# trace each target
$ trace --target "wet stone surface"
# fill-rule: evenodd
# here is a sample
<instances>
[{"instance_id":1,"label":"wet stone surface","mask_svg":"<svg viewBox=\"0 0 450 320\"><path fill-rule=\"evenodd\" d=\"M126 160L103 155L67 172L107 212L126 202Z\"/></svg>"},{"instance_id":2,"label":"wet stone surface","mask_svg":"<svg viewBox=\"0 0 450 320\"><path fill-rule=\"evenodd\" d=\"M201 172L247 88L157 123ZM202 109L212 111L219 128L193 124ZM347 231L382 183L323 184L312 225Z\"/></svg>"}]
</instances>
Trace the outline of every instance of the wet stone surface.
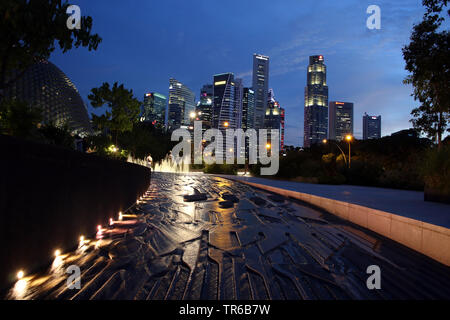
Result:
<instances>
[{"instance_id":1,"label":"wet stone surface","mask_svg":"<svg viewBox=\"0 0 450 320\"><path fill-rule=\"evenodd\" d=\"M197 174L173 174L153 173L151 186L137 206L123 216L123 221L113 221L112 226L105 226L97 235L97 239L86 240L76 251L63 254L55 260L52 266L38 274L28 275L10 291L8 298L17 299L253 299L407 299L450 298L450 269L424 256L380 236L330 215L310 208L290 199L257 190L247 186L221 178ZM366 283L369 276L366 271L371 264L381 268L381 290L368 290ZM66 269L71 264L81 268L81 289L68 289Z\"/></svg>"}]
</instances>

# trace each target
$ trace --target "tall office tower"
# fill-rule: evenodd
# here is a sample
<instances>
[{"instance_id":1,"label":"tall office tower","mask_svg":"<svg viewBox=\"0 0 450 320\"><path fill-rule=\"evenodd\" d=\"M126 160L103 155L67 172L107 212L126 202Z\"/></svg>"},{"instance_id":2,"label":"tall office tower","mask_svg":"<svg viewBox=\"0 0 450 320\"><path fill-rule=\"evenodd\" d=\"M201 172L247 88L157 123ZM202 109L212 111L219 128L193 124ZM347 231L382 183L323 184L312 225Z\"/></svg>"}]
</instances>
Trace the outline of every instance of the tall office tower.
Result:
<instances>
[{"instance_id":1,"label":"tall office tower","mask_svg":"<svg viewBox=\"0 0 450 320\"><path fill-rule=\"evenodd\" d=\"M353 103L345 102L331 101L329 104L329 132L328 139L340 141L344 139L347 134L353 135Z\"/></svg>"},{"instance_id":2,"label":"tall office tower","mask_svg":"<svg viewBox=\"0 0 450 320\"><path fill-rule=\"evenodd\" d=\"M309 147L313 144L318 143L327 138L328 126L328 87L326 84L326 66L322 55L315 56L310 56L307 74L307 84L305 88L304 121L304 147Z\"/></svg>"},{"instance_id":3,"label":"tall office tower","mask_svg":"<svg viewBox=\"0 0 450 320\"><path fill-rule=\"evenodd\" d=\"M143 121L147 121L164 126L165 124L165 119L167 100L166 96L155 92L145 93L144 100L142 118Z\"/></svg>"},{"instance_id":4,"label":"tall office tower","mask_svg":"<svg viewBox=\"0 0 450 320\"><path fill-rule=\"evenodd\" d=\"M214 99L213 92L213 85L209 84L203 86L200 92L200 100L197 105L197 116L198 120L202 121L202 125L204 130L208 129L212 127L213 100Z\"/></svg>"},{"instance_id":5,"label":"tall office tower","mask_svg":"<svg viewBox=\"0 0 450 320\"><path fill-rule=\"evenodd\" d=\"M363 116L363 138L364 140L371 139L377 139L381 138L381 115L377 116L369 116L366 112Z\"/></svg>"},{"instance_id":6,"label":"tall office tower","mask_svg":"<svg viewBox=\"0 0 450 320\"><path fill-rule=\"evenodd\" d=\"M214 87L213 92L214 96L213 119L213 127L222 130L229 129L237 129L237 124L235 110L236 109L235 102L235 97L236 89L235 91L234 73L226 73L214 75Z\"/></svg>"},{"instance_id":7,"label":"tall office tower","mask_svg":"<svg viewBox=\"0 0 450 320\"><path fill-rule=\"evenodd\" d=\"M245 130L250 128L254 128L254 112L255 107L254 92L251 88L243 88L243 97L242 118L242 123L241 128Z\"/></svg>"},{"instance_id":8,"label":"tall office tower","mask_svg":"<svg viewBox=\"0 0 450 320\"><path fill-rule=\"evenodd\" d=\"M234 115L236 123L236 128L242 128L242 120L243 100L243 80L240 78L236 78L235 81L235 98Z\"/></svg>"},{"instance_id":9,"label":"tall office tower","mask_svg":"<svg viewBox=\"0 0 450 320\"><path fill-rule=\"evenodd\" d=\"M263 128L264 124L264 119L265 111L267 107L268 96L269 78L269 58L270 57L258 54L253 54L253 71L252 88L255 93L255 109L254 128L257 129Z\"/></svg>"},{"instance_id":10,"label":"tall office tower","mask_svg":"<svg viewBox=\"0 0 450 320\"><path fill-rule=\"evenodd\" d=\"M281 149L282 124L284 127L284 118L282 123L282 110L278 101L276 101L274 94L271 88L268 95L268 100L267 107L265 113L264 128L269 130L274 129L279 130L279 151ZM272 144L275 143L272 139L269 131L269 137ZM283 141L284 144L284 138Z\"/></svg>"},{"instance_id":11,"label":"tall office tower","mask_svg":"<svg viewBox=\"0 0 450 320\"><path fill-rule=\"evenodd\" d=\"M280 151L283 152L284 152L285 140L285 110L284 108L280 108L280 118L281 123L280 141Z\"/></svg>"},{"instance_id":12,"label":"tall office tower","mask_svg":"<svg viewBox=\"0 0 450 320\"><path fill-rule=\"evenodd\" d=\"M72 82L59 68L49 61L41 60L31 66L15 81L10 86L3 91L6 98L15 98L26 103L31 106L42 110L43 123L52 123L58 126L68 125L70 131L74 134L84 137L92 134L93 132L86 106L81 97L76 87ZM18 73L14 72L10 77L11 80L16 77Z\"/></svg>"},{"instance_id":13,"label":"tall office tower","mask_svg":"<svg viewBox=\"0 0 450 320\"><path fill-rule=\"evenodd\" d=\"M190 89L180 82L175 79L170 78L169 83L169 103L168 107L169 111L168 118L168 128L172 130L176 129L183 125L184 126L190 125L190 114L195 111L195 95Z\"/></svg>"}]
</instances>

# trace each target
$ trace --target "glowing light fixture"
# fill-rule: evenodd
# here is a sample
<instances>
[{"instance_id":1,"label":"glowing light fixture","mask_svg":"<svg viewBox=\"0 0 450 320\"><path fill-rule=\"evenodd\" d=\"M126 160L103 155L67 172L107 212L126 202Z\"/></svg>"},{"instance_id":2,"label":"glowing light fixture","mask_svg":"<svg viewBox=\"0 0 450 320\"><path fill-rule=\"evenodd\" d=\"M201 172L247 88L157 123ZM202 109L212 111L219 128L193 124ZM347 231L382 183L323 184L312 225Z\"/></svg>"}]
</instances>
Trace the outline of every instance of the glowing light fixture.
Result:
<instances>
[{"instance_id":1,"label":"glowing light fixture","mask_svg":"<svg viewBox=\"0 0 450 320\"><path fill-rule=\"evenodd\" d=\"M21 270L17 272L17 279L20 280L24 277L24 272L25 271Z\"/></svg>"},{"instance_id":2,"label":"glowing light fixture","mask_svg":"<svg viewBox=\"0 0 450 320\"><path fill-rule=\"evenodd\" d=\"M55 257L59 257L61 254L61 252L58 248L57 251L56 249L54 253Z\"/></svg>"}]
</instances>

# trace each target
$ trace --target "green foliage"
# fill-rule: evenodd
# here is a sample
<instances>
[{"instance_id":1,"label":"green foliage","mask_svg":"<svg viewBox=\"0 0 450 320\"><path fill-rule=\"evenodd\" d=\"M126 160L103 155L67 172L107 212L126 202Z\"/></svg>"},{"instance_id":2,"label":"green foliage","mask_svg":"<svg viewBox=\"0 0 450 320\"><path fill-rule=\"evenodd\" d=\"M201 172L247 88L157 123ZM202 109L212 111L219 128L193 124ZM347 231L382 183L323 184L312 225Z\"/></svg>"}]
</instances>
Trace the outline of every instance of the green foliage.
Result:
<instances>
[{"instance_id":1,"label":"green foliage","mask_svg":"<svg viewBox=\"0 0 450 320\"><path fill-rule=\"evenodd\" d=\"M42 135L43 139L46 143L61 146L70 149L74 148L75 139L71 134L69 127L65 125L61 127L58 127L52 124L45 124L39 128L39 133Z\"/></svg>"},{"instance_id":2,"label":"green foliage","mask_svg":"<svg viewBox=\"0 0 450 320\"><path fill-rule=\"evenodd\" d=\"M119 145L127 149L133 158L143 160L150 156L152 157L153 165L163 160L172 148L174 143L170 140L170 135L161 128L155 126L148 122L138 122L133 125L133 129L131 131L125 132L118 138Z\"/></svg>"},{"instance_id":3,"label":"green foliage","mask_svg":"<svg viewBox=\"0 0 450 320\"><path fill-rule=\"evenodd\" d=\"M22 138L31 138L36 136L37 132L37 127L42 119L41 110L31 106L24 102L13 99L14 100L3 100L0 104L0 133L14 136Z\"/></svg>"},{"instance_id":4,"label":"green foliage","mask_svg":"<svg viewBox=\"0 0 450 320\"><path fill-rule=\"evenodd\" d=\"M442 193L450 196L450 144L445 144L440 150L434 148L430 150L427 154L423 165L422 170L424 177L426 187L433 190L438 190Z\"/></svg>"},{"instance_id":5,"label":"green foliage","mask_svg":"<svg viewBox=\"0 0 450 320\"><path fill-rule=\"evenodd\" d=\"M68 17L66 10L69 5L67 1L55 0L1 0L0 5L0 86L0 99L2 89L6 88L23 75L26 69L37 61L44 59L48 59L57 46L65 53L75 47L86 47L90 50L96 50L101 38L96 34L92 34L92 18L88 16L81 16L81 29L69 30L66 25Z\"/></svg>"},{"instance_id":6,"label":"green foliage","mask_svg":"<svg viewBox=\"0 0 450 320\"><path fill-rule=\"evenodd\" d=\"M432 144L430 140L418 137L417 133L413 130L404 130L391 136L378 139L361 141L353 140L351 147L352 154L351 159L351 165L349 169L339 148L331 142L301 151L293 149L287 152L286 156L280 158L280 168L277 177L303 182L327 184L349 184L406 189L423 190L424 183L423 175L420 169L426 155ZM343 143L339 146L344 152L348 151L348 143Z\"/></svg>"},{"instance_id":7,"label":"green foliage","mask_svg":"<svg viewBox=\"0 0 450 320\"><path fill-rule=\"evenodd\" d=\"M114 140L117 141L118 135L121 133L128 132L133 130L133 124L137 122L140 111L141 102L133 96L133 91L125 88L123 84L119 85L116 81L111 88L108 83L103 83L101 87L92 89L88 97L93 107L98 108L106 105L108 109L106 111L104 115L100 116L93 115L92 120L97 129L101 130L106 129L110 131L114 134Z\"/></svg>"},{"instance_id":8,"label":"green foliage","mask_svg":"<svg viewBox=\"0 0 450 320\"><path fill-rule=\"evenodd\" d=\"M450 119L450 34L448 30L439 30L442 24L445 20L444 16L450 16L450 10L442 15L443 7L447 5L447 0L424 0L423 3L427 9L422 22L414 26L410 44L403 48L403 56L406 63L406 70L410 73L404 82L413 85L414 89L413 97L422 104L417 108L413 109L411 113L414 117L411 121L416 129L424 133L429 137L436 137L440 146L441 144L441 139L447 128Z\"/></svg>"}]
</instances>

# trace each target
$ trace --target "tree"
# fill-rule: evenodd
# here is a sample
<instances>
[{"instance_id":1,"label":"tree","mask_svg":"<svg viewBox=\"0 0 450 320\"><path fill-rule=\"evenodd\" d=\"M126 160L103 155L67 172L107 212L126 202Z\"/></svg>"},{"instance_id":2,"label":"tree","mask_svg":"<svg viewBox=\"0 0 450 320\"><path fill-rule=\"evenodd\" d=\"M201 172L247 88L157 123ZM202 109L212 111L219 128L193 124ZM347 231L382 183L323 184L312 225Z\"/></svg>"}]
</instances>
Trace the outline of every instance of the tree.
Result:
<instances>
[{"instance_id":1,"label":"tree","mask_svg":"<svg viewBox=\"0 0 450 320\"><path fill-rule=\"evenodd\" d=\"M441 147L442 136L447 129L450 118L450 52L449 48L450 38L450 34L448 30L438 31L445 19L442 15L443 9L447 4L448 0L423 0L423 4L427 9L422 22L414 26L410 44L403 48L403 54L406 64L406 70L410 73L404 81L407 84L412 84L414 88L413 97L422 104L417 108L413 109L411 113L414 117L411 121L416 129L430 137L436 138L439 148ZM445 15L450 16L450 11L449 9Z\"/></svg>"},{"instance_id":2,"label":"tree","mask_svg":"<svg viewBox=\"0 0 450 320\"><path fill-rule=\"evenodd\" d=\"M30 106L26 103L15 99L11 100L4 100L0 102L0 133L23 138L30 138L36 136L37 125L42 121L41 109Z\"/></svg>"},{"instance_id":3,"label":"tree","mask_svg":"<svg viewBox=\"0 0 450 320\"><path fill-rule=\"evenodd\" d=\"M92 34L92 18L88 16L81 16L81 28L70 30L66 24L68 17L66 10L69 5L67 1L57 0L1 0L0 5L0 100L2 99L4 90L22 76L30 65L43 59L48 59L56 47L55 41L64 54L74 47L86 47L90 50L96 50L101 38L96 34Z\"/></svg>"},{"instance_id":4,"label":"tree","mask_svg":"<svg viewBox=\"0 0 450 320\"><path fill-rule=\"evenodd\" d=\"M101 87L91 89L91 93L87 96L94 108L98 108L105 105L109 108L104 115L100 116L93 115L93 122L97 127L110 130L114 137L115 144L120 133L128 132L133 129L133 124L137 122L139 117L141 102L133 96L133 91L125 89L123 84L119 85L116 81L112 87L112 89L108 83L104 83Z\"/></svg>"}]
</instances>

